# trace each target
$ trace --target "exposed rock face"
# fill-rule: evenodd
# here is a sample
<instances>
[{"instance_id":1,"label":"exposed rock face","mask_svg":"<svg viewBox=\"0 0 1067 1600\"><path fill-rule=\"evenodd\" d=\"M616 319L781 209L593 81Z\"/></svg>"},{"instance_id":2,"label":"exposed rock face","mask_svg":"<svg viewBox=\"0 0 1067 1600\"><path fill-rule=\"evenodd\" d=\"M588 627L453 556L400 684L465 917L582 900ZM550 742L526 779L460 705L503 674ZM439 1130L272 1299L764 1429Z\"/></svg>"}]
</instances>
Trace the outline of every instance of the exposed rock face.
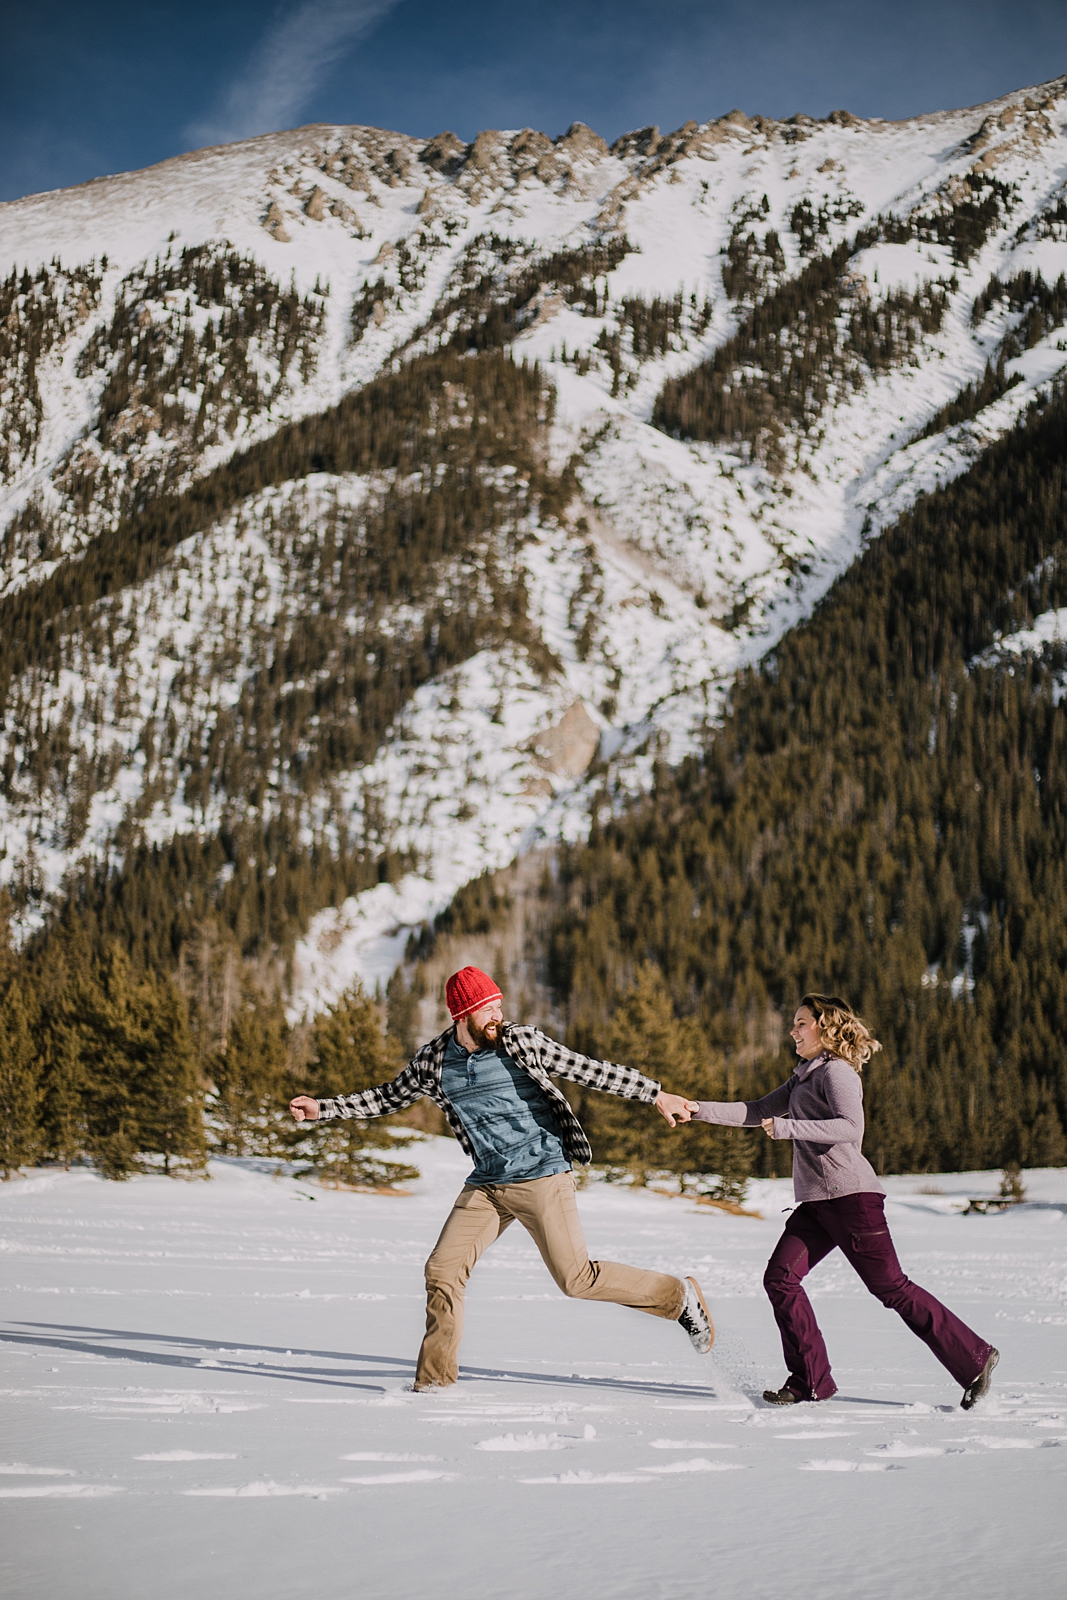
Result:
<instances>
[{"instance_id":1,"label":"exposed rock face","mask_svg":"<svg viewBox=\"0 0 1067 1600\"><path fill-rule=\"evenodd\" d=\"M388 151L382 164L384 168L383 178L392 189L409 181L411 177L411 160L408 150L398 147Z\"/></svg>"},{"instance_id":2,"label":"exposed rock face","mask_svg":"<svg viewBox=\"0 0 1067 1600\"><path fill-rule=\"evenodd\" d=\"M621 136L611 147L611 154L619 158L624 158L633 154L644 156L653 153L659 141L659 126L653 125Z\"/></svg>"},{"instance_id":3,"label":"exposed rock face","mask_svg":"<svg viewBox=\"0 0 1067 1600\"><path fill-rule=\"evenodd\" d=\"M536 176L542 182L548 183L559 177L563 170L561 164L555 159L553 142L544 134L526 127L512 139L509 149L511 165L517 181Z\"/></svg>"},{"instance_id":4,"label":"exposed rock face","mask_svg":"<svg viewBox=\"0 0 1067 1600\"><path fill-rule=\"evenodd\" d=\"M324 192L319 186L315 186L304 206L305 215L312 221L322 221L326 213L326 196Z\"/></svg>"},{"instance_id":5,"label":"exposed rock face","mask_svg":"<svg viewBox=\"0 0 1067 1600\"><path fill-rule=\"evenodd\" d=\"M509 149L514 161L520 164L524 162L534 165L541 156L552 151L553 147L552 141L544 133L526 127L512 139Z\"/></svg>"},{"instance_id":6,"label":"exposed rock face","mask_svg":"<svg viewBox=\"0 0 1067 1600\"><path fill-rule=\"evenodd\" d=\"M575 779L587 770L598 750L600 741L600 730L589 715L581 700L574 702L559 723L539 735L534 744L534 753L546 770L558 776Z\"/></svg>"},{"instance_id":7,"label":"exposed rock face","mask_svg":"<svg viewBox=\"0 0 1067 1600\"><path fill-rule=\"evenodd\" d=\"M1021 146L1027 146L1034 150L1055 136L1055 129L1046 111L1053 103L1053 96L1048 96L1039 103L1029 98L1021 105L1010 105L997 114L988 115L966 146L979 157L972 170L978 174L987 172Z\"/></svg>"},{"instance_id":8,"label":"exposed rock face","mask_svg":"<svg viewBox=\"0 0 1067 1600\"><path fill-rule=\"evenodd\" d=\"M493 187L508 183L512 178L508 144L503 134L496 130L483 130L471 146L458 181L474 204Z\"/></svg>"},{"instance_id":9,"label":"exposed rock face","mask_svg":"<svg viewBox=\"0 0 1067 1600\"><path fill-rule=\"evenodd\" d=\"M556 149L559 154L566 155L576 159L600 159L608 155L608 147L605 141L584 123L575 122L560 139L556 140Z\"/></svg>"},{"instance_id":10,"label":"exposed rock face","mask_svg":"<svg viewBox=\"0 0 1067 1600\"><path fill-rule=\"evenodd\" d=\"M466 165L468 171L484 172L489 170L505 158L507 147L501 133L496 130L484 130L477 135L474 142L470 147Z\"/></svg>"},{"instance_id":11,"label":"exposed rock face","mask_svg":"<svg viewBox=\"0 0 1067 1600\"><path fill-rule=\"evenodd\" d=\"M354 237L361 238L366 236L355 211L339 199L332 199L326 208L329 214L337 218L346 225Z\"/></svg>"},{"instance_id":12,"label":"exposed rock face","mask_svg":"<svg viewBox=\"0 0 1067 1600\"><path fill-rule=\"evenodd\" d=\"M450 131L444 131L428 142L420 153L419 160L445 176L452 176L459 170L467 156L468 146Z\"/></svg>"},{"instance_id":13,"label":"exposed rock face","mask_svg":"<svg viewBox=\"0 0 1067 1600\"><path fill-rule=\"evenodd\" d=\"M350 154L345 160L339 179L350 189L356 191L368 192L370 187L370 179L365 168L355 155Z\"/></svg>"},{"instance_id":14,"label":"exposed rock face","mask_svg":"<svg viewBox=\"0 0 1067 1600\"><path fill-rule=\"evenodd\" d=\"M271 202L262 224L264 228L278 243L290 243L290 236L285 227L284 216L280 206L276 200Z\"/></svg>"}]
</instances>

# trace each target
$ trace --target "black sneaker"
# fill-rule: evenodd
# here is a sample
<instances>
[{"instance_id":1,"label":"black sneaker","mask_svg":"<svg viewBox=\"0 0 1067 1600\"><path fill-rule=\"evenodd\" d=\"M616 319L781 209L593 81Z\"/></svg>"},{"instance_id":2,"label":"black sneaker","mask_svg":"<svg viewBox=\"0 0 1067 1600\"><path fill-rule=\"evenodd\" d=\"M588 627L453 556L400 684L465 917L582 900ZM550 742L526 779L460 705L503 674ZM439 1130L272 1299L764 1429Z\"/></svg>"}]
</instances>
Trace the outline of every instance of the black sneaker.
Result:
<instances>
[{"instance_id":1,"label":"black sneaker","mask_svg":"<svg viewBox=\"0 0 1067 1600\"><path fill-rule=\"evenodd\" d=\"M960 1402L962 1410L970 1410L987 1393L991 1385L992 1373L999 1360L999 1351L992 1347L990 1353L980 1373L966 1389Z\"/></svg>"},{"instance_id":2,"label":"black sneaker","mask_svg":"<svg viewBox=\"0 0 1067 1600\"><path fill-rule=\"evenodd\" d=\"M682 1310L677 1320L686 1333L697 1352L703 1354L709 1352L715 1340L715 1329L698 1282L690 1275L684 1281L686 1288L686 1296Z\"/></svg>"},{"instance_id":3,"label":"black sneaker","mask_svg":"<svg viewBox=\"0 0 1067 1600\"><path fill-rule=\"evenodd\" d=\"M801 1397L787 1387L776 1390L767 1390L763 1392L763 1398L765 1402L772 1405L785 1406L800 1403Z\"/></svg>"}]
</instances>

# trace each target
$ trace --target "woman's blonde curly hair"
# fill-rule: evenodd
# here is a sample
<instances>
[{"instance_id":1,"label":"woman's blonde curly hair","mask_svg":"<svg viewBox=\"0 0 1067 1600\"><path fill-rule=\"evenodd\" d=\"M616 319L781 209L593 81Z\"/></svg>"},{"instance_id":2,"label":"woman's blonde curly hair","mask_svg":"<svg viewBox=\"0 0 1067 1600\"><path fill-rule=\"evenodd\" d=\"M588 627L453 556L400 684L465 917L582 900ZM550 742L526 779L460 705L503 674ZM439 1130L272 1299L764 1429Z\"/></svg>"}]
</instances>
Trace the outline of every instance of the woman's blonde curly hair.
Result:
<instances>
[{"instance_id":1,"label":"woman's blonde curly hair","mask_svg":"<svg viewBox=\"0 0 1067 1600\"><path fill-rule=\"evenodd\" d=\"M799 1008L807 1007L815 1018L824 1045L836 1056L846 1061L860 1074L863 1067L882 1046L862 1020L842 997L808 992L799 1003Z\"/></svg>"}]
</instances>

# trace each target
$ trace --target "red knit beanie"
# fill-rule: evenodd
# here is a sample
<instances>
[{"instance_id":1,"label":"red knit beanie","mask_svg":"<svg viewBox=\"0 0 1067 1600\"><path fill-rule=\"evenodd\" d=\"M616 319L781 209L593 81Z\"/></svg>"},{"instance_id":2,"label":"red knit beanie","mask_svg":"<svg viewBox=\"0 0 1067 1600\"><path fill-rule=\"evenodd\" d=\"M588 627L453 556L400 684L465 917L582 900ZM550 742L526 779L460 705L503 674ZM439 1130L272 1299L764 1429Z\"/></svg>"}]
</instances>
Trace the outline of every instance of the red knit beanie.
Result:
<instances>
[{"instance_id":1,"label":"red knit beanie","mask_svg":"<svg viewBox=\"0 0 1067 1600\"><path fill-rule=\"evenodd\" d=\"M450 976L446 984L446 1003L453 1020L457 1021L471 1013L502 999L501 991L489 976L476 967L468 966Z\"/></svg>"}]
</instances>

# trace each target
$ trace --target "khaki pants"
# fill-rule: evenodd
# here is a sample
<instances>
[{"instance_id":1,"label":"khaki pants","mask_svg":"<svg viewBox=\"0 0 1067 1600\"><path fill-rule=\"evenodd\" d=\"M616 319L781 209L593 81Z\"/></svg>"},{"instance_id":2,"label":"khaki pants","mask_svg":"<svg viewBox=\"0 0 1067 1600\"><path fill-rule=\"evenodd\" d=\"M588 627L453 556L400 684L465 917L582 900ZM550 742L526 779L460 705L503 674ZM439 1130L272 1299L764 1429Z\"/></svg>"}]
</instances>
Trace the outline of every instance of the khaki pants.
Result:
<instances>
[{"instance_id":1,"label":"khaki pants","mask_svg":"<svg viewBox=\"0 0 1067 1600\"><path fill-rule=\"evenodd\" d=\"M459 1347L463 1332L465 1286L482 1253L517 1219L531 1234L556 1284L566 1296L618 1303L674 1321L680 1316L685 1298L685 1285L679 1278L608 1261L590 1262L578 1213L573 1174L569 1172L514 1184L463 1188L426 1264L427 1310L426 1332L418 1360L415 1389L449 1385L457 1381Z\"/></svg>"}]
</instances>

